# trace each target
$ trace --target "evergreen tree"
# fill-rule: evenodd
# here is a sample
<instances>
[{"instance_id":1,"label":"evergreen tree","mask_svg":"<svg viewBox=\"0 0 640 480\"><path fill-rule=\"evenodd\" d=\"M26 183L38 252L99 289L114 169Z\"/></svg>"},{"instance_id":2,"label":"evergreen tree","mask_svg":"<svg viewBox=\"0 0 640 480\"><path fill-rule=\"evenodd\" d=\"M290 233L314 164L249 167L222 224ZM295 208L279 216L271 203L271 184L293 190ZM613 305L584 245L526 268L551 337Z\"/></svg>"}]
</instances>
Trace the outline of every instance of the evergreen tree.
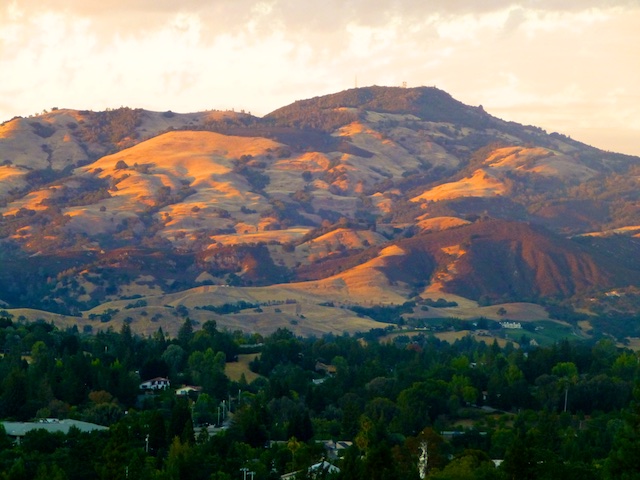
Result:
<instances>
[{"instance_id":1,"label":"evergreen tree","mask_svg":"<svg viewBox=\"0 0 640 480\"><path fill-rule=\"evenodd\" d=\"M623 427L619 430L612 449L605 463L604 476L605 479L628 480L640 479L640 385L636 385L634 392L634 398L630 410L627 414Z\"/></svg>"}]
</instances>

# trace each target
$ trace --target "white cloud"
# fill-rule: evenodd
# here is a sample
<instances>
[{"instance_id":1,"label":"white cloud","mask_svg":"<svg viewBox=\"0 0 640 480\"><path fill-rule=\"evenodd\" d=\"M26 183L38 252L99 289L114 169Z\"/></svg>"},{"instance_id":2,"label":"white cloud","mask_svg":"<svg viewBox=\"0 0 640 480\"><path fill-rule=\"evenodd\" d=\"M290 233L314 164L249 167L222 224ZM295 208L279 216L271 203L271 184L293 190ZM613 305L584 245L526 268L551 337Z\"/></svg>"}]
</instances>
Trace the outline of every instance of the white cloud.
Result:
<instances>
[{"instance_id":1,"label":"white cloud","mask_svg":"<svg viewBox=\"0 0 640 480\"><path fill-rule=\"evenodd\" d=\"M82 0L50 0L44 8L42 0L15 0L0 8L0 119L29 114L52 106L99 109L124 105L162 110L189 111L211 108L242 108L261 115L295 100L351 88L357 75L359 85L435 85L468 104L482 104L489 112L505 118L571 134L572 127L583 131L614 126L639 136L640 100L636 93L640 74L634 46L640 44L640 1L568 0L491 1L451 0L326 0L322 2L291 0L104 0L97 2Z\"/></svg>"}]
</instances>

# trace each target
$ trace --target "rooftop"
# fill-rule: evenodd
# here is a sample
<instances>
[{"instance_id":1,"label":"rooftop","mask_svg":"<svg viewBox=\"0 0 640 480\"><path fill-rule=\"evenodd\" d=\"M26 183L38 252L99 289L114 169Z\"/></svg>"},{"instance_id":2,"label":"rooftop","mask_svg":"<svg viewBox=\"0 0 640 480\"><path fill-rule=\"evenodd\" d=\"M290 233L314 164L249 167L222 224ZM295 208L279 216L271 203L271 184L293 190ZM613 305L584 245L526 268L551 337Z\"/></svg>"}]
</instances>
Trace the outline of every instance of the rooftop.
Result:
<instances>
[{"instance_id":1,"label":"rooftop","mask_svg":"<svg viewBox=\"0 0 640 480\"><path fill-rule=\"evenodd\" d=\"M38 422L11 422L5 421L1 422L7 434L13 437L22 437L29 431L41 429L50 432L60 432L67 434L72 427L76 427L82 432L89 432L97 430L109 430L104 426L82 421L67 419L60 420L56 419L45 419Z\"/></svg>"}]
</instances>

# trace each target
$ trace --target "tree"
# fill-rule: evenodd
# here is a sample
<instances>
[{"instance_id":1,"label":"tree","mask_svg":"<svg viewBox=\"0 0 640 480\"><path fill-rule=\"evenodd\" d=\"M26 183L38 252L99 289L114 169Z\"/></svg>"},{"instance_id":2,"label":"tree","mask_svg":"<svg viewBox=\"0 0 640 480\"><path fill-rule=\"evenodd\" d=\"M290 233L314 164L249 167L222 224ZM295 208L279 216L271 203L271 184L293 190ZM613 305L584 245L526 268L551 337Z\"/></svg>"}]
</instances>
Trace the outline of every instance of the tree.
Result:
<instances>
[{"instance_id":1,"label":"tree","mask_svg":"<svg viewBox=\"0 0 640 480\"><path fill-rule=\"evenodd\" d=\"M210 347L206 352L197 351L191 354L188 361L189 369L192 378L195 383L202 387L204 393L207 393L221 400L227 396L228 386L229 382L228 378L224 373L226 358L224 353L220 352L215 353Z\"/></svg>"},{"instance_id":2,"label":"tree","mask_svg":"<svg viewBox=\"0 0 640 480\"><path fill-rule=\"evenodd\" d=\"M397 425L401 432L411 435L415 435L427 426L439 415L447 411L446 403L449 385L445 382L441 380L429 380L426 382L416 382L410 387L402 391L398 396L397 404L400 410L400 414L398 418L399 425Z\"/></svg>"},{"instance_id":3,"label":"tree","mask_svg":"<svg viewBox=\"0 0 640 480\"><path fill-rule=\"evenodd\" d=\"M68 478L64 471L55 464L50 466L43 464L39 466L34 480L67 480Z\"/></svg>"},{"instance_id":4,"label":"tree","mask_svg":"<svg viewBox=\"0 0 640 480\"><path fill-rule=\"evenodd\" d=\"M27 469L23 458L19 458L12 466L4 478L7 480L28 480L30 477L27 472Z\"/></svg>"},{"instance_id":5,"label":"tree","mask_svg":"<svg viewBox=\"0 0 640 480\"><path fill-rule=\"evenodd\" d=\"M605 463L604 474L604 478L608 480L630 480L640 478L640 386L636 386L634 393L634 399L630 411L627 413L623 427L617 433L613 447Z\"/></svg>"},{"instance_id":6,"label":"tree","mask_svg":"<svg viewBox=\"0 0 640 480\"><path fill-rule=\"evenodd\" d=\"M149 453L153 454L157 454L168 446L165 420L162 415L157 409L151 412L148 422L149 427L148 434L148 445Z\"/></svg>"},{"instance_id":7,"label":"tree","mask_svg":"<svg viewBox=\"0 0 640 480\"><path fill-rule=\"evenodd\" d=\"M201 393L198 397L193 407L193 421L196 426L211 424L215 424L217 420L216 415L216 409L218 405L214 398L206 393Z\"/></svg>"},{"instance_id":8,"label":"tree","mask_svg":"<svg viewBox=\"0 0 640 480\"><path fill-rule=\"evenodd\" d=\"M180 438L183 443L193 443L194 439L193 424L191 414L191 410L188 399L184 398L177 398L172 410L168 433L169 439L170 441L176 437Z\"/></svg>"},{"instance_id":9,"label":"tree","mask_svg":"<svg viewBox=\"0 0 640 480\"><path fill-rule=\"evenodd\" d=\"M239 441L243 442L255 447L264 445L268 438L267 423L269 419L265 408L259 398L254 398L251 402L245 403L233 416L230 430L230 434Z\"/></svg>"},{"instance_id":10,"label":"tree","mask_svg":"<svg viewBox=\"0 0 640 480\"><path fill-rule=\"evenodd\" d=\"M3 393L0 399L0 416L5 417L14 417L20 420L26 420L30 414L24 409L28 401L27 382L27 377L25 371L15 366L4 380L2 385L3 389Z\"/></svg>"},{"instance_id":11,"label":"tree","mask_svg":"<svg viewBox=\"0 0 640 480\"><path fill-rule=\"evenodd\" d=\"M102 459L100 469L100 478L106 480L126 480L127 476L127 467L131 453L129 443L129 436L128 427L122 423L117 423L102 453Z\"/></svg>"},{"instance_id":12,"label":"tree","mask_svg":"<svg viewBox=\"0 0 640 480\"><path fill-rule=\"evenodd\" d=\"M172 344L168 346L164 353L162 355L161 360L165 362L169 368L170 375L174 377L183 370L187 356L185 349L179 345Z\"/></svg>"},{"instance_id":13,"label":"tree","mask_svg":"<svg viewBox=\"0 0 640 480\"><path fill-rule=\"evenodd\" d=\"M576 365L572 362L560 362L554 366L551 373L559 377L560 377L560 382L564 389L564 412L567 412L567 407L569 386L576 383L578 379L578 373Z\"/></svg>"},{"instance_id":14,"label":"tree","mask_svg":"<svg viewBox=\"0 0 640 480\"><path fill-rule=\"evenodd\" d=\"M193 324L191 320L187 317L178 332L177 339L180 346L187 351L189 351L189 345L193 338L194 333L193 332Z\"/></svg>"},{"instance_id":15,"label":"tree","mask_svg":"<svg viewBox=\"0 0 640 480\"><path fill-rule=\"evenodd\" d=\"M454 459L441 470L429 475L429 479L438 480L474 480L480 478L497 478L497 473L494 464L487 454L481 451L475 450L466 450L460 455Z\"/></svg>"},{"instance_id":16,"label":"tree","mask_svg":"<svg viewBox=\"0 0 640 480\"><path fill-rule=\"evenodd\" d=\"M198 464L198 459L194 448L190 442L182 442L179 437L175 437L170 446L165 469L169 479L174 480L192 480L202 478L207 478L206 473Z\"/></svg>"}]
</instances>

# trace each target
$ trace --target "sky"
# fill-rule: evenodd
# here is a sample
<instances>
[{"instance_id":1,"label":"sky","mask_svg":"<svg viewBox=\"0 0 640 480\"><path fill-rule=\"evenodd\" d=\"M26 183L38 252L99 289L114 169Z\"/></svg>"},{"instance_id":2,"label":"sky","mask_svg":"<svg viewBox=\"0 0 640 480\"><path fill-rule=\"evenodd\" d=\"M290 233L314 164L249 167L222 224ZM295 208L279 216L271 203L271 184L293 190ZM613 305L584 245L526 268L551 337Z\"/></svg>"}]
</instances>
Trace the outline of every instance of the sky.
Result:
<instances>
[{"instance_id":1,"label":"sky","mask_svg":"<svg viewBox=\"0 0 640 480\"><path fill-rule=\"evenodd\" d=\"M294 101L363 86L436 86L468 105L481 105L494 116L555 131L606 150L640 155L640 0L344 0L0 0L0 121L36 114L54 107L96 110L125 106L160 111L187 112L234 109L262 116Z\"/></svg>"}]
</instances>

